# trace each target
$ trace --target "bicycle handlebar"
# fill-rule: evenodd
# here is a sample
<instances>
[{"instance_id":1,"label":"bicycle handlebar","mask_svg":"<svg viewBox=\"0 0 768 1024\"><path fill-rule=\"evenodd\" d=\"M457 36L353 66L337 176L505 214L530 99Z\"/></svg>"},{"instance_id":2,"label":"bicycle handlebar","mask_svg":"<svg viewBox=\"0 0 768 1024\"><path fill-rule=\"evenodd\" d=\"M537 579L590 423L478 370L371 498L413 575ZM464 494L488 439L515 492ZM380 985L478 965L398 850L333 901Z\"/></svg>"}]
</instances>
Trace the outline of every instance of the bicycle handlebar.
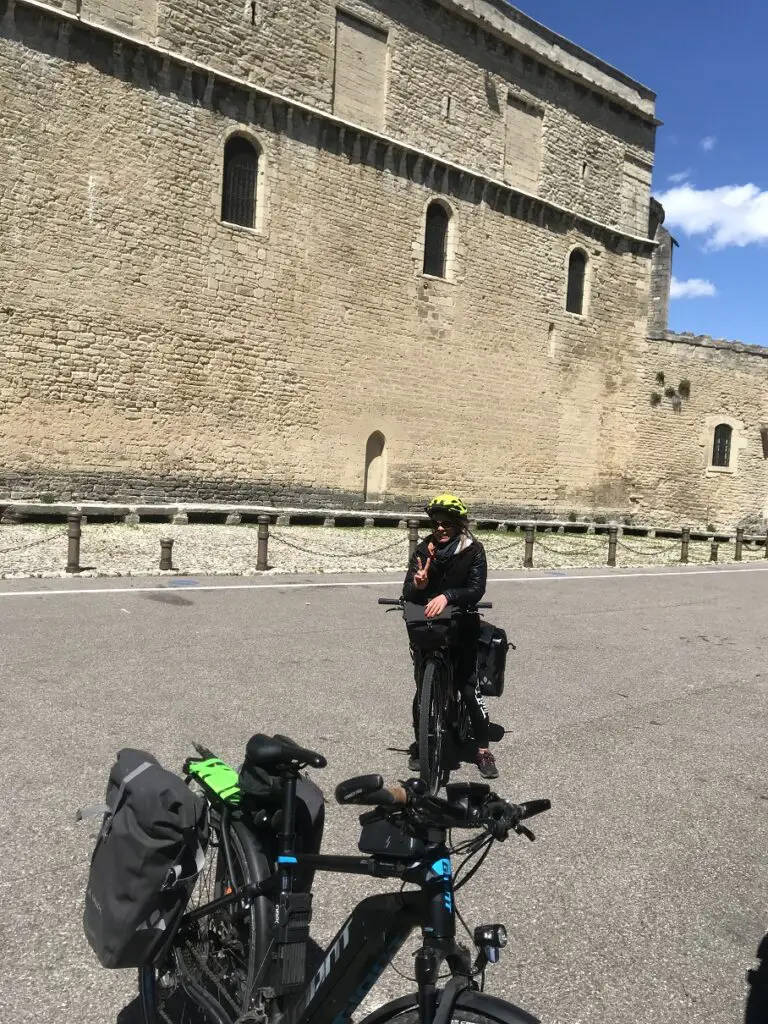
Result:
<instances>
[{"instance_id":1,"label":"bicycle handlebar","mask_svg":"<svg viewBox=\"0 0 768 1024\"><path fill-rule=\"evenodd\" d=\"M403 603L403 598L396 598L398 599L391 598L379 597L378 600L378 605L385 605L402 607ZM489 609L493 607L492 602L487 602L481 601L474 605L468 606L468 610L477 608L478 609Z\"/></svg>"},{"instance_id":2,"label":"bicycle handlebar","mask_svg":"<svg viewBox=\"0 0 768 1024\"><path fill-rule=\"evenodd\" d=\"M484 828L496 839L503 841L511 830L519 831L531 838L532 834L519 824L524 820L551 809L551 800L540 799L512 805L491 792L479 806L466 806L416 791L417 779L402 785L385 786L381 775L372 774L353 778L339 784L334 793L339 804L409 809L426 824L436 827Z\"/></svg>"}]
</instances>

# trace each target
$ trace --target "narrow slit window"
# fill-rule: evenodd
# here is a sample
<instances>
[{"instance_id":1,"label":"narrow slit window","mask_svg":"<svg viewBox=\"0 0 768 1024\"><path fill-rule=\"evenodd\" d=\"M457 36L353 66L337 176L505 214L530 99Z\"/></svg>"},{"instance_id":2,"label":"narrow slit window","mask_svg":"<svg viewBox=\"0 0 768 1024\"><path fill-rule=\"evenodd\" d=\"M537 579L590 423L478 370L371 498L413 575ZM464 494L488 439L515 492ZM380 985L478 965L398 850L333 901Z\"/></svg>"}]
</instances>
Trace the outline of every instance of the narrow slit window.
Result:
<instances>
[{"instance_id":1,"label":"narrow slit window","mask_svg":"<svg viewBox=\"0 0 768 1024\"><path fill-rule=\"evenodd\" d=\"M727 424L719 424L715 429L712 456L712 466L729 468L730 462L732 431L732 427Z\"/></svg>"},{"instance_id":2,"label":"narrow slit window","mask_svg":"<svg viewBox=\"0 0 768 1024\"><path fill-rule=\"evenodd\" d=\"M255 146L242 136L232 136L225 145L221 215L222 221L250 228L254 228L256 213L256 198L259 154Z\"/></svg>"},{"instance_id":3,"label":"narrow slit window","mask_svg":"<svg viewBox=\"0 0 768 1024\"><path fill-rule=\"evenodd\" d=\"M570 254L568 269L567 289L566 310L572 313L583 314L587 259L586 255L582 250L576 249Z\"/></svg>"},{"instance_id":4,"label":"narrow slit window","mask_svg":"<svg viewBox=\"0 0 768 1024\"><path fill-rule=\"evenodd\" d=\"M433 202L428 206L426 216L423 272L427 275L443 278L446 276L450 214L440 202Z\"/></svg>"}]
</instances>

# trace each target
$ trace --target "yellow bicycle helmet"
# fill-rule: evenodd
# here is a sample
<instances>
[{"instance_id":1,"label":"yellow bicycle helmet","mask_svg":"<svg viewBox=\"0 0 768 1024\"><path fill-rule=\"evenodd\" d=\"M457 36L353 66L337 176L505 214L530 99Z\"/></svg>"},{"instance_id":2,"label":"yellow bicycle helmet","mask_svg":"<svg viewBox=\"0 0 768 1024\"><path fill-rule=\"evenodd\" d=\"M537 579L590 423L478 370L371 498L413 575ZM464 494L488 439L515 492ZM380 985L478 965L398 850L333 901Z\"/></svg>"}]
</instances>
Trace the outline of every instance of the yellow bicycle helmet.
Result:
<instances>
[{"instance_id":1,"label":"yellow bicycle helmet","mask_svg":"<svg viewBox=\"0 0 768 1024\"><path fill-rule=\"evenodd\" d=\"M454 495L447 493L436 496L431 500L425 508L426 513L431 517L437 514L442 513L459 520L466 520L468 516L468 510L462 501Z\"/></svg>"}]
</instances>

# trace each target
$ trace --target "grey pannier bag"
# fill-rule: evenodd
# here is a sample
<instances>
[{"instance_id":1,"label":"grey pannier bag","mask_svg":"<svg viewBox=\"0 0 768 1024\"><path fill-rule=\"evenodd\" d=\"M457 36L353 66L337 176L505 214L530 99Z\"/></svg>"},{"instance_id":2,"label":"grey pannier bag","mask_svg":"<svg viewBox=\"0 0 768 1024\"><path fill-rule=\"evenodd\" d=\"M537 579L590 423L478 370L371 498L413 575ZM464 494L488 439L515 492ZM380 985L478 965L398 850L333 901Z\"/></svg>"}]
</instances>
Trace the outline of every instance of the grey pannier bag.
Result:
<instances>
[{"instance_id":1,"label":"grey pannier bag","mask_svg":"<svg viewBox=\"0 0 768 1024\"><path fill-rule=\"evenodd\" d=\"M104 817L92 857L85 897L83 924L86 937L104 968L133 968L152 964L163 954L179 925L204 859L208 840L207 803L186 786L182 779L163 768L152 755L140 750L122 749L109 775L105 805L78 812L78 818L103 813Z\"/></svg>"}]
</instances>

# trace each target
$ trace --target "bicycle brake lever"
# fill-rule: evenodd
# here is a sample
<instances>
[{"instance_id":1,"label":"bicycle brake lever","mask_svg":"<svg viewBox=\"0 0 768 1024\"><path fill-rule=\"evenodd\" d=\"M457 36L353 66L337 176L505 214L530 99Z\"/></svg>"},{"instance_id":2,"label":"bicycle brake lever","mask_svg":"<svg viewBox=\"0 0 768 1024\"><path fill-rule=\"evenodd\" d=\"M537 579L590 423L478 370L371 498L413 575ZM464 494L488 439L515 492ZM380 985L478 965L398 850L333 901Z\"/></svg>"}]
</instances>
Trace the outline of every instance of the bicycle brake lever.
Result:
<instances>
[{"instance_id":1,"label":"bicycle brake lever","mask_svg":"<svg viewBox=\"0 0 768 1024\"><path fill-rule=\"evenodd\" d=\"M527 838L532 842L534 842L536 838L533 832L524 825L518 824L515 828L515 830L518 834L523 835Z\"/></svg>"}]
</instances>

